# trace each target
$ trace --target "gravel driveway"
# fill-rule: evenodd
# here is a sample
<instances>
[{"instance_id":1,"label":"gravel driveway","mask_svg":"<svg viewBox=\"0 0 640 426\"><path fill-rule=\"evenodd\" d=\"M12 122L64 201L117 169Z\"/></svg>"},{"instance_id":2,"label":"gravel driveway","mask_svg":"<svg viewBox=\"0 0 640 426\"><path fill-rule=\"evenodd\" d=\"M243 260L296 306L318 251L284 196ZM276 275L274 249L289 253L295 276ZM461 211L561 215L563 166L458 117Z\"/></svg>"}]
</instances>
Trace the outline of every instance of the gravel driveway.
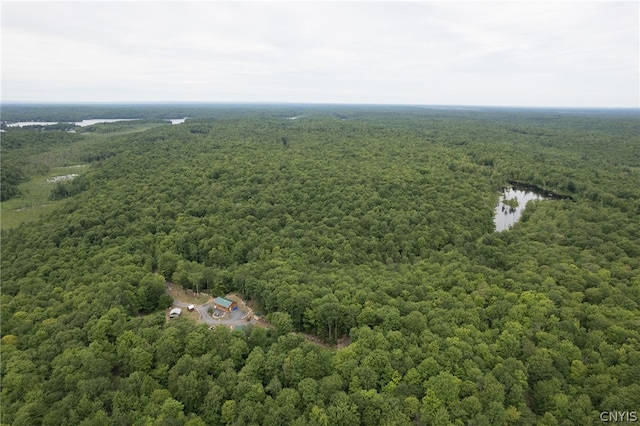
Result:
<instances>
[{"instance_id":1,"label":"gravel driveway","mask_svg":"<svg viewBox=\"0 0 640 426\"><path fill-rule=\"evenodd\" d=\"M208 312L210 308L213 308L213 302L210 302L203 305L194 305L195 309L200 313L201 320L207 324L212 325L218 325L220 324L230 326L235 326L251 324L255 324L257 321L252 317L250 321L243 320L242 318L247 312L240 309L239 308L227 314L226 318L220 319L215 319ZM187 303L176 299L174 299L173 305L185 309L192 303Z\"/></svg>"}]
</instances>

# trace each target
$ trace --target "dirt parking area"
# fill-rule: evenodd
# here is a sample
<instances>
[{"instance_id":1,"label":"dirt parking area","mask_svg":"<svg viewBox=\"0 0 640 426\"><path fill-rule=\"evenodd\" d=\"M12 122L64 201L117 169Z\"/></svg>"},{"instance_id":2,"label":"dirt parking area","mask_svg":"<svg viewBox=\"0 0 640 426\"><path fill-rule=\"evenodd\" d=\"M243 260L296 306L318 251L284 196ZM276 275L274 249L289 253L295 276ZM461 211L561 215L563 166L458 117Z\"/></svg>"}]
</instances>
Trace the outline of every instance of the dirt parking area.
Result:
<instances>
[{"instance_id":1,"label":"dirt parking area","mask_svg":"<svg viewBox=\"0 0 640 426\"><path fill-rule=\"evenodd\" d=\"M181 317L185 317L190 319L198 323L201 319L200 313L196 310L192 311L188 311L187 307L186 309L181 307L182 310ZM169 308L166 309L165 316L167 321L169 321L172 319L168 316L172 308L176 307L178 306L174 305Z\"/></svg>"},{"instance_id":2,"label":"dirt parking area","mask_svg":"<svg viewBox=\"0 0 640 426\"><path fill-rule=\"evenodd\" d=\"M182 312L181 316L185 316L199 323L205 323L211 326L226 326L232 329L251 324L259 324L253 317L253 312L241 298L236 294L230 294L223 297L237 302L238 308L229 312L218 309L214 307L214 297L204 294L196 294L190 290L186 290L178 284L167 282L167 292L173 299L173 307L178 307L182 308ZM187 309L189 305L193 305L194 309L191 313Z\"/></svg>"}]
</instances>

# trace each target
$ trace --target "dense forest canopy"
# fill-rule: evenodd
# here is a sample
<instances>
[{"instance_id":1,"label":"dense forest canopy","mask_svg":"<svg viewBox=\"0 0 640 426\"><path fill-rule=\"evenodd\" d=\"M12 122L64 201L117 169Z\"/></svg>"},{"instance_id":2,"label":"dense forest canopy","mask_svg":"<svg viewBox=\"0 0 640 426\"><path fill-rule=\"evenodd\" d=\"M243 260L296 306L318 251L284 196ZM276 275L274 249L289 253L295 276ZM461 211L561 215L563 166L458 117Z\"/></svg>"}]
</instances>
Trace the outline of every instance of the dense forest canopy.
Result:
<instances>
[{"instance_id":1,"label":"dense forest canopy","mask_svg":"<svg viewBox=\"0 0 640 426\"><path fill-rule=\"evenodd\" d=\"M2 200L23 197L22 186L56 166L88 165L82 176L51 189L56 208L45 218L2 231L2 424L25 425L309 425L460 425L599 424L601 412L637 412L640 408L640 130L638 111L487 109L469 110L415 107L259 105L159 106L48 106L3 106L3 120L78 120L95 117L148 119L138 124L111 123L71 134L66 128L8 128L2 135ZM165 280L215 295L237 292L267 313L271 328L211 329L183 317L166 321ZM499 192L510 181L526 183L566 197L529 203L520 222L507 231L495 232L492 219ZM169 125L156 119L191 116L184 124ZM350 345L338 348L333 345L346 335ZM306 338L311 334L327 344Z\"/></svg>"}]
</instances>

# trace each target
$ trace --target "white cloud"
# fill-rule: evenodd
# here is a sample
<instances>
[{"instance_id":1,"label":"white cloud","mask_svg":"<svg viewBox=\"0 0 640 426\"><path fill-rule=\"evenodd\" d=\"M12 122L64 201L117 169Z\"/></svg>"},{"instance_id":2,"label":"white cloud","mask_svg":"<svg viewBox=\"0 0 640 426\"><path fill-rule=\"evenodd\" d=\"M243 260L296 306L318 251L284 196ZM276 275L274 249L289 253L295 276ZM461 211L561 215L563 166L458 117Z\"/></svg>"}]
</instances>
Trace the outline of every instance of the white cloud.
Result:
<instances>
[{"instance_id":1,"label":"white cloud","mask_svg":"<svg viewBox=\"0 0 640 426\"><path fill-rule=\"evenodd\" d=\"M2 2L2 99L41 101L252 101L520 105L557 106L639 106L639 7L637 2L455 2L451 3L431 2L320 2L302 3L280 2L190 2L92 3L66 2L30 3Z\"/></svg>"}]
</instances>

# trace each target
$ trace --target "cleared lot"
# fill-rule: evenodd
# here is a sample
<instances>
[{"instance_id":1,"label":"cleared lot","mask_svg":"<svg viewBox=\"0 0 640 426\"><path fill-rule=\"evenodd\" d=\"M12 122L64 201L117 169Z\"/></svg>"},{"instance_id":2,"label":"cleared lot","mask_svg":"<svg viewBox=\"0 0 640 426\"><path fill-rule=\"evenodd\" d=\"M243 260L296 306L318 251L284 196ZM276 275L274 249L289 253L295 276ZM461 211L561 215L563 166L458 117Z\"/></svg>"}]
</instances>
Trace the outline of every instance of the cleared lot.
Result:
<instances>
[{"instance_id":1,"label":"cleared lot","mask_svg":"<svg viewBox=\"0 0 640 426\"><path fill-rule=\"evenodd\" d=\"M188 313L188 317L196 319L197 322L202 322L211 325L222 325L234 328L242 325L253 324L261 325L251 316L249 322L243 319L250 311L245 302L236 295L228 295L227 297L237 302L238 308L228 312L215 308L213 303L214 298L208 295L202 294L196 294L192 291L181 287L180 285L172 283L167 283L167 289L168 293L174 300L172 307L178 307L183 308L183 316ZM194 312L188 312L189 305L194 305Z\"/></svg>"}]
</instances>

